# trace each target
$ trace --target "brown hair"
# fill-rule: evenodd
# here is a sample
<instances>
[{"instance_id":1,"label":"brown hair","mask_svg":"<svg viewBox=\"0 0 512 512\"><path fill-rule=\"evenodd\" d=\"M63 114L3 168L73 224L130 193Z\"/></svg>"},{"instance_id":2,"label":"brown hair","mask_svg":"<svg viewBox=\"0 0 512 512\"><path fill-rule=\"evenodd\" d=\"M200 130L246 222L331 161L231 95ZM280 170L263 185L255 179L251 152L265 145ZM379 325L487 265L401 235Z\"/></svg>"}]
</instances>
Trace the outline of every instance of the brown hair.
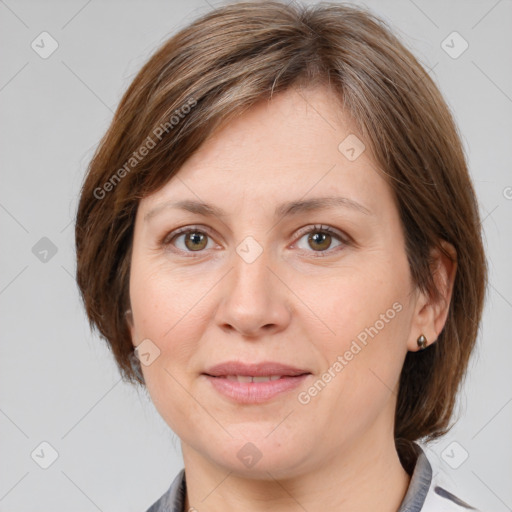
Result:
<instances>
[{"instance_id":1,"label":"brown hair","mask_svg":"<svg viewBox=\"0 0 512 512\"><path fill-rule=\"evenodd\" d=\"M111 348L124 379L137 383L130 361L133 348L125 314L129 306L129 278L133 227L139 200L163 186L218 127L257 102L296 85L328 84L338 95L388 179L396 199L406 240L406 249L413 279L420 289L436 295L429 253L445 239L457 250L457 269L447 321L437 341L423 351L407 353L400 380L395 421L395 440L406 469L413 455L412 441L423 438L428 441L447 433L455 402L476 339L483 306L487 275L477 203L468 172L465 156L454 120L436 85L408 49L392 33L387 24L363 8L344 4L325 3L314 6L285 5L278 2L244 2L226 5L203 16L165 42L144 65L127 90L91 162L81 192L76 225L77 280L91 326L96 326Z\"/></svg>"}]
</instances>

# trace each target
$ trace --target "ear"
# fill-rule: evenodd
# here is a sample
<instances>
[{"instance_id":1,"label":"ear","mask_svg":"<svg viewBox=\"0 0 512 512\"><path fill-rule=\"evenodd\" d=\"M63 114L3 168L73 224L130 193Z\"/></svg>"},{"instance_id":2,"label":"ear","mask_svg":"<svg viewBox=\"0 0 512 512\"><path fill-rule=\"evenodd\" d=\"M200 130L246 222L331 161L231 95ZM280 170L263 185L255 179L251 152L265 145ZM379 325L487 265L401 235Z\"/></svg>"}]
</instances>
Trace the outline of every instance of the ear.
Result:
<instances>
[{"instance_id":1,"label":"ear","mask_svg":"<svg viewBox=\"0 0 512 512\"><path fill-rule=\"evenodd\" d=\"M132 342L132 345L134 345L135 335L135 331L133 318L133 314L131 308L125 311L125 317L128 328L129 328Z\"/></svg>"},{"instance_id":2,"label":"ear","mask_svg":"<svg viewBox=\"0 0 512 512\"><path fill-rule=\"evenodd\" d=\"M449 310L457 266L456 260L457 256L456 251L452 245L445 241L439 241L444 251L434 247L431 252L432 269L432 273L435 285L439 292L438 297L432 296L426 292L418 291L414 314L412 321L410 337L408 341L408 350L413 351L418 351L419 349L417 342L418 337L423 334L427 341L427 346L429 346L437 340L445 325Z\"/></svg>"}]
</instances>

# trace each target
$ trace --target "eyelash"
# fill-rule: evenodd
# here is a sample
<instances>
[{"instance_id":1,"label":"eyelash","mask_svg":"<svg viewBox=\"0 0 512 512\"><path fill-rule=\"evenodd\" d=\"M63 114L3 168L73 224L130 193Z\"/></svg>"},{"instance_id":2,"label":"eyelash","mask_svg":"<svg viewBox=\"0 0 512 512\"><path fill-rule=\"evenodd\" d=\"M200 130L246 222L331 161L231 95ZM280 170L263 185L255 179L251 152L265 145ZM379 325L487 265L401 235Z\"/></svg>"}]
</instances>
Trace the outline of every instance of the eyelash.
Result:
<instances>
[{"instance_id":1,"label":"eyelash","mask_svg":"<svg viewBox=\"0 0 512 512\"><path fill-rule=\"evenodd\" d=\"M347 235L343 235L336 230L328 226L322 225L316 225L299 231L297 240L299 240L305 235L312 233L326 233L336 238L342 245L336 248L323 251L305 251L313 253L314 257L325 257L342 248L341 246L351 244L351 239ZM169 246L180 235L191 233L200 233L206 235L211 238L213 238L207 230L199 226L186 226L188 227L180 228L165 235L159 242L160 246L165 247ZM184 253L191 256L186 257L200 257L206 250L197 251L197 256L194 255L194 251L184 251L180 249L175 249L181 253Z\"/></svg>"}]
</instances>

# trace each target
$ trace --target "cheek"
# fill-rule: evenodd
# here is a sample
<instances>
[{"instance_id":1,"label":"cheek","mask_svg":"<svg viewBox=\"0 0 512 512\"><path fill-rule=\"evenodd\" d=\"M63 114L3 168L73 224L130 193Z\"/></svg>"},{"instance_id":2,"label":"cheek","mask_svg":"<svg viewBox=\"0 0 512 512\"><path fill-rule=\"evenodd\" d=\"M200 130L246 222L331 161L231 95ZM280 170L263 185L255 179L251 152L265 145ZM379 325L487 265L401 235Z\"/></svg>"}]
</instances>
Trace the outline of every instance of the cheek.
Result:
<instances>
[{"instance_id":1,"label":"cheek","mask_svg":"<svg viewBox=\"0 0 512 512\"><path fill-rule=\"evenodd\" d=\"M334 333L323 337L324 372L330 368L335 377L329 385L331 397L343 410L343 414L350 414L363 408L371 415L382 407L391 396L400 374L406 352L411 314L408 298L409 288L409 274L406 260L395 259L395 265L383 258L371 265L353 269L332 283L331 292L317 295L318 309Z\"/></svg>"},{"instance_id":2,"label":"cheek","mask_svg":"<svg viewBox=\"0 0 512 512\"><path fill-rule=\"evenodd\" d=\"M132 264L130 282L130 298L135 322L139 335L155 339L160 343L173 338L173 332L187 324L182 321L200 296L200 285L194 280L183 281L175 271L172 271L161 264L154 265L150 261L134 258Z\"/></svg>"},{"instance_id":3,"label":"cheek","mask_svg":"<svg viewBox=\"0 0 512 512\"><path fill-rule=\"evenodd\" d=\"M201 337L198 331L203 321L197 317L202 313L201 303L197 303L202 295L200 284L188 278L187 283L176 273L157 265L152 267L139 260L133 259L130 282L130 295L135 326L135 335L134 344L139 344L142 340L149 339L158 347L159 354L149 366L141 365L147 390L156 409L169 426L176 431L185 419L195 417L199 420L202 411L196 411L188 393L184 388L188 388L189 373L192 367L191 362L197 350L197 340Z\"/></svg>"},{"instance_id":4,"label":"cheek","mask_svg":"<svg viewBox=\"0 0 512 512\"><path fill-rule=\"evenodd\" d=\"M336 336L324 336L322 345L324 366L318 378L327 384L318 383L317 388L322 389L312 401L319 416L321 411L330 422L337 422L341 418L353 418L346 427L348 435L353 435L369 426L381 412L387 409L392 410L391 404L395 398L396 388L406 352L406 337L409 321L409 311L400 296L399 290L394 286L383 285L367 289L355 287L345 299L339 298L333 302L331 320Z\"/></svg>"},{"instance_id":5,"label":"cheek","mask_svg":"<svg viewBox=\"0 0 512 512\"><path fill-rule=\"evenodd\" d=\"M358 272L355 268L351 273L332 281L330 289L317 294L313 297L316 310L320 312L319 316L326 319L325 323L330 328L332 341L329 346L339 348L346 345L347 341L358 339L363 343L367 339L372 339L371 334L377 335L381 338L388 338L397 333L404 317L405 301L407 294L406 281L395 275L391 275L383 269L378 271L367 268Z\"/></svg>"},{"instance_id":6,"label":"cheek","mask_svg":"<svg viewBox=\"0 0 512 512\"><path fill-rule=\"evenodd\" d=\"M201 279L195 279L188 273L174 269L170 269L163 263L154 264L143 260L134 258L131 271L130 292L135 329L133 343L137 344L146 339L151 340L158 348L159 354L154 363L143 368L144 375L148 390L156 403L160 395L169 392L168 388L179 384L173 381L172 376L184 383L188 381L190 374L196 367L195 357L197 357L199 340L203 338L202 333L209 320L208 301L205 295L205 286Z\"/></svg>"}]
</instances>

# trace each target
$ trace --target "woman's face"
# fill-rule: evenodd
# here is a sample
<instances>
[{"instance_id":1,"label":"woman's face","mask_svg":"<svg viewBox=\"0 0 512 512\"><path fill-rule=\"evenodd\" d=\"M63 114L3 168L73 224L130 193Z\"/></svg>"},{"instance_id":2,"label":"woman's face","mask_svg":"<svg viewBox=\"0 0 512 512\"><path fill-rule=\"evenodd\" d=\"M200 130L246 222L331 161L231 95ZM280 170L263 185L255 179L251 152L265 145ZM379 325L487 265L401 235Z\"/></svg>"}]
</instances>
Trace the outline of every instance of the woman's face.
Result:
<instances>
[{"instance_id":1,"label":"woman's face","mask_svg":"<svg viewBox=\"0 0 512 512\"><path fill-rule=\"evenodd\" d=\"M276 95L271 102L263 102L225 126L206 142L162 189L140 201L135 224L130 281L130 296L133 315L132 337L135 347L142 342L142 369L147 388L159 413L181 440L185 461L194 457L241 474L289 476L317 468L337 457L345 457L364 446L374 448L392 440L394 415L399 376L407 350L414 350L419 295L412 285L398 212L390 188L355 135L352 123L335 106L335 99L326 88L314 88L299 93L293 90ZM197 203L208 203L216 214L209 214L205 207L191 207ZM186 200L188 209L172 205ZM343 198L324 203L320 198ZM176 233L186 227L191 233Z\"/></svg>"}]
</instances>

